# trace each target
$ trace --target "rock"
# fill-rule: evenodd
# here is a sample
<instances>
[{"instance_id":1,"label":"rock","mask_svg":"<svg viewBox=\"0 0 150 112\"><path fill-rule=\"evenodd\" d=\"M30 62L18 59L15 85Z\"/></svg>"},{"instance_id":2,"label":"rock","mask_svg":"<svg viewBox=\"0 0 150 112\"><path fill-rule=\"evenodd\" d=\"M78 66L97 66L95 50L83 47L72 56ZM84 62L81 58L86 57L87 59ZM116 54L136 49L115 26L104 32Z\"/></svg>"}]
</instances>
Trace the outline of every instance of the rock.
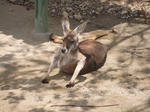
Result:
<instances>
[{"instance_id":1,"label":"rock","mask_svg":"<svg viewBox=\"0 0 150 112\"><path fill-rule=\"evenodd\" d=\"M115 11L114 10L113 8L109 8L107 11L107 13L111 14Z\"/></svg>"},{"instance_id":2,"label":"rock","mask_svg":"<svg viewBox=\"0 0 150 112\"><path fill-rule=\"evenodd\" d=\"M143 18L135 18L136 21L141 23L145 23L145 19Z\"/></svg>"},{"instance_id":3,"label":"rock","mask_svg":"<svg viewBox=\"0 0 150 112\"><path fill-rule=\"evenodd\" d=\"M24 5L26 5L30 4L29 0L28 2L24 2Z\"/></svg>"},{"instance_id":4,"label":"rock","mask_svg":"<svg viewBox=\"0 0 150 112\"><path fill-rule=\"evenodd\" d=\"M51 12L54 13L57 11L54 9L52 9Z\"/></svg>"},{"instance_id":5,"label":"rock","mask_svg":"<svg viewBox=\"0 0 150 112\"><path fill-rule=\"evenodd\" d=\"M149 25L150 25L150 18L149 18L145 20L145 23Z\"/></svg>"},{"instance_id":6,"label":"rock","mask_svg":"<svg viewBox=\"0 0 150 112\"><path fill-rule=\"evenodd\" d=\"M136 10L132 11L131 15L132 13L132 16L136 17L140 16L140 11L139 10Z\"/></svg>"},{"instance_id":7,"label":"rock","mask_svg":"<svg viewBox=\"0 0 150 112\"><path fill-rule=\"evenodd\" d=\"M72 18L74 17L70 15L69 14L69 18L73 19Z\"/></svg>"},{"instance_id":8,"label":"rock","mask_svg":"<svg viewBox=\"0 0 150 112\"><path fill-rule=\"evenodd\" d=\"M82 18L83 17L79 14L75 14L74 17L76 20L80 21Z\"/></svg>"},{"instance_id":9,"label":"rock","mask_svg":"<svg viewBox=\"0 0 150 112\"><path fill-rule=\"evenodd\" d=\"M103 11L104 8L102 7L98 7L97 10L99 12Z\"/></svg>"},{"instance_id":10,"label":"rock","mask_svg":"<svg viewBox=\"0 0 150 112\"><path fill-rule=\"evenodd\" d=\"M125 15L128 14L128 10L126 9L125 9L121 11L121 15Z\"/></svg>"},{"instance_id":11,"label":"rock","mask_svg":"<svg viewBox=\"0 0 150 112\"><path fill-rule=\"evenodd\" d=\"M96 16L92 16L92 18L96 18Z\"/></svg>"},{"instance_id":12,"label":"rock","mask_svg":"<svg viewBox=\"0 0 150 112\"><path fill-rule=\"evenodd\" d=\"M28 0L34 3L36 1L34 0Z\"/></svg>"},{"instance_id":13,"label":"rock","mask_svg":"<svg viewBox=\"0 0 150 112\"><path fill-rule=\"evenodd\" d=\"M80 23L83 23L84 21L85 20L80 20Z\"/></svg>"},{"instance_id":14,"label":"rock","mask_svg":"<svg viewBox=\"0 0 150 112\"><path fill-rule=\"evenodd\" d=\"M72 11L72 9L73 8L69 7L65 9L67 9L67 11Z\"/></svg>"},{"instance_id":15,"label":"rock","mask_svg":"<svg viewBox=\"0 0 150 112\"><path fill-rule=\"evenodd\" d=\"M139 17L143 18L145 16L142 14L140 14Z\"/></svg>"},{"instance_id":16,"label":"rock","mask_svg":"<svg viewBox=\"0 0 150 112\"><path fill-rule=\"evenodd\" d=\"M18 0L7 0L10 2L16 2Z\"/></svg>"}]
</instances>

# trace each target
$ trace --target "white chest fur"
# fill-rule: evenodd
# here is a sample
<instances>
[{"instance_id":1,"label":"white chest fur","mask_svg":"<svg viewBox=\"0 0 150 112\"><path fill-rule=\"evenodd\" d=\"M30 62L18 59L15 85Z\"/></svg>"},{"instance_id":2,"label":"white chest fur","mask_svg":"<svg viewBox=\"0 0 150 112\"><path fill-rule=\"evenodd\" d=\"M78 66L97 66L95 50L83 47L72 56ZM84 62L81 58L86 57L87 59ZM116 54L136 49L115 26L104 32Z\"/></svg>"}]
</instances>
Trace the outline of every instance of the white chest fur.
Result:
<instances>
[{"instance_id":1,"label":"white chest fur","mask_svg":"<svg viewBox=\"0 0 150 112\"><path fill-rule=\"evenodd\" d=\"M58 63L59 67L59 68L63 68L65 66L70 64L75 61L78 61L78 59L76 55L77 54L73 54L67 53L68 54L64 54L64 55L60 57L59 64Z\"/></svg>"}]
</instances>

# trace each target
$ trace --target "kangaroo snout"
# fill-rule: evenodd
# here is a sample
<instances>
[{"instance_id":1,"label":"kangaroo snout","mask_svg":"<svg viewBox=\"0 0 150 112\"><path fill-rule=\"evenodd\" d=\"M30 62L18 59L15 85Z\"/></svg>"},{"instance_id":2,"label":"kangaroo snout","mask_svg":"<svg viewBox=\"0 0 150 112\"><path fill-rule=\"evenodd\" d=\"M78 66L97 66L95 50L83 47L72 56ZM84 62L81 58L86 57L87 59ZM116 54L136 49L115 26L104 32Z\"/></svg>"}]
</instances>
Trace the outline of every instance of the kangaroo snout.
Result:
<instances>
[{"instance_id":1,"label":"kangaroo snout","mask_svg":"<svg viewBox=\"0 0 150 112\"><path fill-rule=\"evenodd\" d=\"M62 48L61 51L62 53L66 53L67 51L67 49L66 48Z\"/></svg>"}]
</instances>

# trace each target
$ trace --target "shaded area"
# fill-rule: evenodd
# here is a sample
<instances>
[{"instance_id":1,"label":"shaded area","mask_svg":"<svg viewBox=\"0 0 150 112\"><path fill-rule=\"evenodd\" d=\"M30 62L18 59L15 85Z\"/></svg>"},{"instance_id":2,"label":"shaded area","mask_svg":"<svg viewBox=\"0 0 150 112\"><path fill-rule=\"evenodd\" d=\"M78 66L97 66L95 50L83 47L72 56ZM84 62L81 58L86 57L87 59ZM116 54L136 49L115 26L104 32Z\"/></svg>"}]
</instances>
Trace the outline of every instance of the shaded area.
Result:
<instances>
[{"instance_id":1,"label":"shaded area","mask_svg":"<svg viewBox=\"0 0 150 112\"><path fill-rule=\"evenodd\" d=\"M19 96L14 94L13 92L10 92L9 91L8 96L1 100L8 100L10 104L12 103L16 103L17 104L21 102L19 101L25 100L24 96L22 95Z\"/></svg>"},{"instance_id":2,"label":"shaded area","mask_svg":"<svg viewBox=\"0 0 150 112\"><path fill-rule=\"evenodd\" d=\"M146 103L141 105L136 106L124 112L146 112L150 111L150 99L148 99Z\"/></svg>"},{"instance_id":3,"label":"shaded area","mask_svg":"<svg viewBox=\"0 0 150 112\"><path fill-rule=\"evenodd\" d=\"M132 38L137 35L141 35L141 39L142 37L141 41L143 41L143 40L142 36L144 32L149 30L150 28L150 27L146 27L148 28L143 29L140 31L128 36L123 37L122 39L118 38L119 37L121 36L119 35L115 36L115 37L111 43L110 44L108 48L108 50L109 50L119 44L125 41L126 40L130 39L131 38ZM124 30L123 29L123 31L124 31ZM121 34L121 33L120 32L120 34Z\"/></svg>"},{"instance_id":4,"label":"shaded area","mask_svg":"<svg viewBox=\"0 0 150 112\"><path fill-rule=\"evenodd\" d=\"M48 111L42 108L37 108L35 109L29 110L29 112L56 112L51 110L49 111Z\"/></svg>"}]
</instances>

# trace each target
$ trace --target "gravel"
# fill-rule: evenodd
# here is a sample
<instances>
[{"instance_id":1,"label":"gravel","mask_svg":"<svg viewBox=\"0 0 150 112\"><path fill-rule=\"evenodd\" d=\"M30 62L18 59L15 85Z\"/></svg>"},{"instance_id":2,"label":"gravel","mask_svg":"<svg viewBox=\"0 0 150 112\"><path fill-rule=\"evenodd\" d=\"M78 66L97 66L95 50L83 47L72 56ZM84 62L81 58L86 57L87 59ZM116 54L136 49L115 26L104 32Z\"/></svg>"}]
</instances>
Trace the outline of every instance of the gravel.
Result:
<instances>
[{"instance_id":1,"label":"gravel","mask_svg":"<svg viewBox=\"0 0 150 112\"><path fill-rule=\"evenodd\" d=\"M54 16L60 16L62 15L62 11L65 11L69 13L69 18L74 19L78 21L83 21L84 19L95 18L99 15L102 14L109 14L117 16L120 18L126 19L133 18L150 18L150 2L148 1L144 1L139 2L138 0L135 0L135 2L129 4L123 5L113 3L109 2L100 2L100 0L62 0L49 0L48 3L48 7L49 15ZM7 0L10 2L14 4L26 6L27 10L34 9L34 0Z\"/></svg>"}]
</instances>

